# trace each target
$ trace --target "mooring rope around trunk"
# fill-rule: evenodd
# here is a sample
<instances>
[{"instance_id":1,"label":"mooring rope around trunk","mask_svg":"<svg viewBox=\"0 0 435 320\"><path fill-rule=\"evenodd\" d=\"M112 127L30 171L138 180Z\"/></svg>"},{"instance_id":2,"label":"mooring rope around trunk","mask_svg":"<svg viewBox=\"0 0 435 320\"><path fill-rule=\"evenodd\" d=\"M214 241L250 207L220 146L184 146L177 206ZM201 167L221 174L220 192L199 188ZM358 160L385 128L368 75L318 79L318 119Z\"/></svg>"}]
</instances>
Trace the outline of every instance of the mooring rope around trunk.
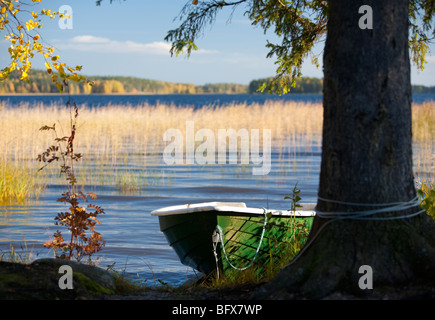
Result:
<instances>
[{"instance_id":1,"label":"mooring rope around trunk","mask_svg":"<svg viewBox=\"0 0 435 320\"><path fill-rule=\"evenodd\" d=\"M213 252L215 257L216 263L217 273L217 277L219 280L219 271L218 260L219 258L217 252L217 246L220 241L223 253L226 260L229 265L234 269L240 271L244 271L252 266L258 254L262 244L267 224L267 212L265 208L262 208L264 212L264 222L262 231L258 247L257 246L256 252L253 258L247 266L242 268L238 268L231 263L225 250L225 246L223 232L222 228L218 224L214 231L212 236L213 242Z\"/></svg>"},{"instance_id":2,"label":"mooring rope around trunk","mask_svg":"<svg viewBox=\"0 0 435 320\"><path fill-rule=\"evenodd\" d=\"M348 206L361 207L383 207L375 209L358 211L342 212L335 211L329 212L324 212L316 209L316 215L321 218L343 220L343 219L360 220L381 220L379 221L402 219L413 217L425 211L426 210L420 210L417 212L396 216L388 217L373 217L373 215L381 213L387 213L398 212L410 209L419 206L420 202L417 196L409 201L402 202L380 203L357 203L326 199L318 196L318 199L324 202L334 203Z\"/></svg>"},{"instance_id":3,"label":"mooring rope around trunk","mask_svg":"<svg viewBox=\"0 0 435 320\"><path fill-rule=\"evenodd\" d=\"M380 213L386 213L403 211L409 209L414 208L420 205L420 202L418 196L408 201L402 202L380 203L373 204L348 202L328 199L318 196L318 199L325 202L335 203L348 206L371 207L384 207L376 209L350 212L338 212L334 211L330 212L325 212L315 209L316 216L329 220L324 223L310 240L302 249L298 254L286 267L290 266L297 261L302 254L314 241L327 225L333 222L345 220L356 220L387 221L411 218L425 212L424 208L414 213L410 213L397 216L387 217L373 217L373 215Z\"/></svg>"}]
</instances>

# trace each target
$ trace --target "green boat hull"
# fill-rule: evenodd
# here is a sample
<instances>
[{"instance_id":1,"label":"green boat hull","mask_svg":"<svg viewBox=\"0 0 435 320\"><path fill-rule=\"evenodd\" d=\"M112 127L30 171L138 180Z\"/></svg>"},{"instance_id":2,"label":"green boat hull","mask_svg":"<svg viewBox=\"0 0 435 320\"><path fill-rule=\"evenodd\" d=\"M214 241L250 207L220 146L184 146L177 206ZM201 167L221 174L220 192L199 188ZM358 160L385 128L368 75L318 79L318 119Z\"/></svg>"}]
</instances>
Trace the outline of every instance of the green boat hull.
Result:
<instances>
[{"instance_id":1,"label":"green boat hull","mask_svg":"<svg viewBox=\"0 0 435 320\"><path fill-rule=\"evenodd\" d=\"M253 266L258 271L265 273L268 268L272 268L281 263L282 258L294 255L305 243L312 225L313 217L308 217L298 218L290 216L278 217L273 216L268 219L266 226L264 226L265 217L239 216L224 216L220 215L217 217L218 225L222 228L223 242L219 243L219 249L218 253L220 258L219 263L222 269L226 274L234 270L243 270L248 267Z\"/></svg>"},{"instance_id":2,"label":"green boat hull","mask_svg":"<svg viewBox=\"0 0 435 320\"><path fill-rule=\"evenodd\" d=\"M196 209L181 211L172 213L167 207L161 212L153 212L159 219L160 229L164 234L170 246L174 249L182 264L186 265L206 274L211 274L218 269L226 273L233 269L243 269L250 265L261 269L276 263L296 241L300 242L304 240L309 232L313 219L313 213L298 217L291 214L268 214L266 227L265 222L266 217L259 208L255 214L243 210L238 207L228 206L224 209L220 206L209 206L203 210ZM222 230L220 236L216 236L218 230Z\"/></svg>"},{"instance_id":3,"label":"green boat hull","mask_svg":"<svg viewBox=\"0 0 435 320\"><path fill-rule=\"evenodd\" d=\"M163 232L170 246L174 249L182 264L186 265L206 274L213 272L216 268L215 259L213 253L213 247L211 239L214 230L216 226L216 213L212 212L205 214L190 213L181 215L167 216L163 216L159 217L160 230Z\"/></svg>"}]
</instances>

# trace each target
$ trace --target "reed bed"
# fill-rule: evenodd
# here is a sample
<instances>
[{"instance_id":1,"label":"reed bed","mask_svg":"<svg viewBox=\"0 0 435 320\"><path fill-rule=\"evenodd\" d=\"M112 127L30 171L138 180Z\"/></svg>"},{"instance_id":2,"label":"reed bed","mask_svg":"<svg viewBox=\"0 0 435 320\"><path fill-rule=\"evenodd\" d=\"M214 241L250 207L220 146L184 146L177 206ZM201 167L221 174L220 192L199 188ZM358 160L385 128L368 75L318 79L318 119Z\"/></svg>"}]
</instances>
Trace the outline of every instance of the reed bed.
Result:
<instances>
[{"instance_id":1,"label":"reed bed","mask_svg":"<svg viewBox=\"0 0 435 320\"><path fill-rule=\"evenodd\" d=\"M412 113L413 141L414 148L413 159L415 170L415 175L417 180L426 180L434 182L435 180L435 102L432 101L413 106Z\"/></svg>"},{"instance_id":2,"label":"reed bed","mask_svg":"<svg viewBox=\"0 0 435 320\"><path fill-rule=\"evenodd\" d=\"M313 140L319 146L321 142L322 117L320 104L270 102L263 105L230 105L218 108L206 107L196 110L192 107L179 107L172 105L145 105L134 107L113 105L92 109L84 107L80 108L77 138L75 142L75 151L84 154L84 162L90 164L89 168L94 176L102 171L103 166L117 167L131 164L132 158L142 170L162 159L161 155L167 142L162 141L165 131L169 129L178 129L185 138L187 121L194 121L195 132L202 128L212 129L216 136L219 129L259 129L261 139L263 129L271 129L272 145L280 150L293 145L311 145ZM26 166L30 163L36 164L34 159L53 142L52 132L40 132L39 128L44 125L55 125L61 132L69 128L69 110L63 106L48 106L42 105L34 106L22 105L17 108L3 108L0 133L3 138L0 143L0 162ZM93 179L85 169L85 179L92 179L94 183L102 178ZM63 132L60 136L70 134Z\"/></svg>"},{"instance_id":3,"label":"reed bed","mask_svg":"<svg viewBox=\"0 0 435 320\"><path fill-rule=\"evenodd\" d=\"M322 124L321 104L292 103L281 103L271 102L264 105L231 105L219 108L205 107L196 111L191 107L180 108L176 106L160 105L155 106L145 105L137 107L113 106L102 107L97 109L81 108L80 111L77 149L96 160L104 160L119 161L123 154L138 153L144 154L162 151L163 142L162 138L165 131L172 128L180 130L185 136L186 121L194 121L195 131L204 128L211 129L217 134L217 129L261 129L271 129L275 146L285 137L304 137L309 140L314 140L320 143ZM15 161L34 159L51 141L52 137L37 130L42 126L56 124L57 128L68 128L69 115L64 106L43 106L31 107L24 105L18 108L5 108L2 113L0 133L3 138L0 143L2 160L11 160Z\"/></svg>"},{"instance_id":4,"label":"reed bed","mask_svg":"<svg viewBox=\"0 0 435 320\"><path fill-rule=\"evenodd\" d=\"M413 106L412 113L413 136L414 142L435 142L435 101L427 102Z\"/></svg>"},{"instance_id":5,"label":"reed bed","mask_svg":"<svg viewBox=\"0 0 435 320\"><path fill-rule=\"evenodd\" d=\"M185 137L186 129L186 121L194 121L195 132L202 128L212 129L217 137L217 129L259 129L261 137L263 129L271 129L272 147L276 150L290 153L299 148L314 146L321 147L323 112L321 103L278 102L270 101L260 105L235 104L218 107L205 107L196 110L192 107L180 107L173 105L145 105L135 107L111 105L92 109L84 106L80 108L77 137L75 141L75 151L84 154L84 162L87 166L83 173L87 183L96 184L114 183L104 181L107 167L113 170L114 175L118 175L114 181L124 185L130 184L126 171L118 170L122 166L129 166L130 171L146 172L148 167L162 160L160 156L167 142L163 141L164 132L169 129L178 129ZM0 120L0 163L2 168L11 165L16 168L30 169L34 171L37 166L36 157L53 142L52 132L40 132L39 127L56 124L59 131L68 130L70 118L68 110L65 106L47 105L31 106L24 104L19 107L5 107L1 110L2 116ZM412 115L414 143L415 147L414 162L419 170L433 175L435 168L434 162L435 138L435 102L413 105ZM70 133L64 132L65 137ZM135 163L130 162L134 158Z\"/></svg>"}]
</instances>

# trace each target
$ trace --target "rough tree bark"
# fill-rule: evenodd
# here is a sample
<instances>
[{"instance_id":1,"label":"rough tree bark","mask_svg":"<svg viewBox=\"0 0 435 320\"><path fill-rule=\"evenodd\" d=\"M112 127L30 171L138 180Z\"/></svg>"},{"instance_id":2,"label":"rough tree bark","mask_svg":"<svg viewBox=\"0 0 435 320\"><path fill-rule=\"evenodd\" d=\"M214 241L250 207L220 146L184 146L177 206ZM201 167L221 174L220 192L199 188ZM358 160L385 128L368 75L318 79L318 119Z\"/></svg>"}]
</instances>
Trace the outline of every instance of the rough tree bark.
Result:
<instances>
[{"instance_id":1,"label":"rough tree bark","mask_svg":"<svg viewBox=\"0 0 435 320\"><path fill-rule=\"evenodd\" d=\"M328 32L324 53L324 118L322 158L319 189L319 197L347 202L376 204L409 201L416 196L412 167L411 100L410 65L408 43L408 0L329 0ZM384 221L361 221L347 220L333 221L316 217L307 249L273 279L257 291L255 296L259 298L277 298L294 297L321 298L335 292L347 292L353 295L371 295L379 288L387 286L396 287L420 283L435 284L435 223L424 213L412 218ZM326 212L362 210L367 208L322 201L318 199L317 209ZM361 276L358 269L363 265L370 265L373 271L373 289L363 290L357 285ZM373 10L373 29L360 29L358 22L362 15L358 12L361 5L370 5ZM419 208L413 208L407 211L385 213L383 217L416 212Z\"/></svg>"}]
</instances>

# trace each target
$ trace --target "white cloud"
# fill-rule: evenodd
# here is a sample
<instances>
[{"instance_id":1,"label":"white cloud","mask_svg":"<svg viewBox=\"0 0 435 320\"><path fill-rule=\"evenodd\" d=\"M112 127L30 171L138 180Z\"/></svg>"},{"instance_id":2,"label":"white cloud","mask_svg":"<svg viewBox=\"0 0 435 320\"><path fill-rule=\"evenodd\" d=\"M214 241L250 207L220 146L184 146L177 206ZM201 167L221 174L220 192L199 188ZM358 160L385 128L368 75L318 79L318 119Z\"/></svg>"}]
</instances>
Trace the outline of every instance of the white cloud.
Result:
<instances>
[{"instance_id":1,"label":"white cloud","mask_svg":"<svg viewBox=\"0 0 435 320\"><path fill-rule=\"evenodd\" d=\"M81 43L104 43L109 43L110 41L110 39L106 38L93 36L89 35L83 35L81 36L77 36L71 39L72 42Z\"/></svg>"},{"instance_id":2,"label":"white cloud","mask_svg":"<svg viewBox=\"0 0 435 320\"><path fill-rule=\"evenodd\" d=\"M164 55L168 54L171 46L168 43L162 42L142 43L130 41L122 41L112 40L108 38L100 37L89 35L82 35L74 37L64 45L71 49L81 51L103 52L105 53L109 52L116 53L139 53Z\"/></svg>"},{"instance_id":3,"label":"white cloud","mask_svg":"<svg viewBox=\"0 0 435 320\"><path fill-rule=\"evenodd\" d=\"M71 50L95 52L110 53L139 53L161 55L169 55L171 44L162 41L158 41L147 43L143 43L132 41L122 41L112 40L108 38L89 35L80 35L72 38L68 41L60 40L56 47L63 50ZM218 52L214 50L205 50L203 49L196 52L196 53L209 54Z\"/></svg>"}]
</instances>

